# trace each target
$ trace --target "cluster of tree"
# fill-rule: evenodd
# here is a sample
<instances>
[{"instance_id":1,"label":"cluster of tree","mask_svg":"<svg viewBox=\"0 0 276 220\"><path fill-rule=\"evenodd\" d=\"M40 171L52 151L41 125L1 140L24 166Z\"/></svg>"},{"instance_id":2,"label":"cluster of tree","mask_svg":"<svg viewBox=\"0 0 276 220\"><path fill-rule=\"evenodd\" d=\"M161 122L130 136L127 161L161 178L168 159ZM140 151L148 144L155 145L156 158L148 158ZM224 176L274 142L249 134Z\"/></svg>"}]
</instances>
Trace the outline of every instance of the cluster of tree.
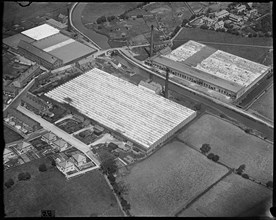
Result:
<instances>
[{"instance_id":1,"label":"cluster of tree","mask_svg":"<svg viewBox=\"0 0 276 220\"><path fill-rule=\"evenodd\" d=\"M240 167L236 169L236 173L239 175L242 175L245 170L246 167L245 164L243 164L239 166Z\"/></svg>"},{"instance_id":2,"label":"cluster of tree","mask_svg":"<svg viewBox=\"0 0 276 220\"><path fill-rule=\"evenodd\" d=\"M139 18L143 18L143 16L144 15L140 14L135 17Z\"/></svg>"},{"instance_id":3,"label":"cluster of tree","mask_svg":"<svg viewBox=\"0 0 276 220\"><path fill-rule=\"evenodd\" d=\"M225 32L225 29L223 28L220 28L216 29L216 32Z\"/></svg>"},{"instance_id":4,"label":"cluster of tree","mask_svg":"<svg viewBox=\"0 0 276 220\"><path fill-rule=\"evenodd\" d=\"M227 32L228 33L234 34L235 35L239 35L239 34L238 30L228 29Z\"/></svg>"},{"instance_id":5,"label":"cluster of tree","mask_svg":"<svg viewBox=\"0 0 276 220\"><path fill-rule=\"evenodd\" d=\"M10 179L7 180L4 185L8 188L9 188L14 185L14 180L10 178Z\"/></svg>"},{"instance_id":6,"label":"cluster of tree","mask_svg":"<svg viewBox=\"0 0 276 220\"><path fill-rule=\"evenodd\" d=\"M189 21L190 21L196 18L196 14L192 14L190 18L189 17Z\"/></svg>"},{"instance_id":7,"label":"cluster of tree","mask_svg":"<svg viewBox=\"0 0 276 220\"><path fill-rule=\"evenodd\" d=\"M40 172L44 172L47 171L47 168L45 164L44 163L40 165L39 166L39 170Z\"/></svg>"},{"instance_id":8,"label":"cluster of tree","mask_svg":"<svg viewBox=\"0 0 276 220\"><path fill-rule=\"evenodd\" d=\"M179 31L181 27L179 25L177 26L176 27L173 32L172 31L171 37L174 37L178 31Z\"/></svg>"},{"instance_id":9,"label":"cluster of tree","mask_svg":"<svg viewBox=\"0 0 276 220\"><path fill-rule=\"evenodd\" d=\"M103 173L109 175L113 175L117 170L117 165L114 159L115 157L109 153L107 152L104 153L100 155L101 165L101 169Z\"/></svg>"},{"instance_id":10,"label":"cluster of tree","mask_svg":"<svg viewBox=\"0 0 276 220\"><path fill-rule=\"evenodd\" d=\"M181 26L184 27L189 21L187 19L183 19Z\"/></svg>"},{"instance_id":11,"label":"cluster of tree","mask_svg":"<svg viewBox=\"0 0 276 220\"><path fill-rule=\"evenodd\" d=\"M266 184L267 187L272 188L273 188L273 182L272 181L268 181Z\"/></svg>"},{"instance_id":12,"label":"cluster of tree","mask_svg":"<svg viewBox=\"0 0 276 220\"><path fill-rule=\"evenodd\" d=\"M253 30L257 32L261 31L262 32L266 33L267 32L271 32L272 28L272 15L267 15L267 16L263 18L258 22L257 22L255 26L252 27Z\"/></svg>"},{"instance_id":13,"label":"cluster of tree","mask_svg":"<svg viewBox=\"0 0 276 220\"><path fill-rule=\"evenodd\" d=\"M207 154L211 149L210 145L205 143L205 145L204 143L200 149L202 153Z\"/></svg>"},{"instance_id":14,"label":"cluster of tree","mask_svg":"<svg viewBox=\"0 0 276 220\"><path fill-rule=\"evenodd\" d=\"M18 176L18 180L20 181L25 180L29 180L31 177L30 173L26 172L24 173L19 173Z\"/></svg>"},{"instance_id":15,"label":"cluster of tree","mask_svg":"<svg viewBox=\"0 0 276 220\"><path fill-rule=\"evenodd\" d=\"M208 154L207 158L214 161L215 162L217 162L219 160L219 156L217 155L213 155L215 154L211 153L209 154Z\"/></svg>"},{"instance_id":16,"label":"cluster of tree","mask_svg":"<svg viewBox=\"0 0 276 220\"><path fill-rule=\"evenodd\" d=\"M126 13L124 13L120 15L119 16L120 19L126 20L130 17L127 15L126 14Z\"/></svg>"},{"instance_id":17,"label":"cluster of tree","mask_svg":"<svg viewBox=\"0 0 276 220\"><path fill-rule=\"evenodd\" d=\"M107 18L104 16L99 17L96 21L98 23L96 24L101 24L107 21Z\"/></svg>"},{"instance_id":18,"label":"cluster of tree","mask_svg":"<svg viewBox=\"0 0 276 220\"><path fill-rule=\"evenodd\" d=\"M204 24L199 27L202 29L208 29L209 27L205 24Z\"/></svg>"}]
</instances>

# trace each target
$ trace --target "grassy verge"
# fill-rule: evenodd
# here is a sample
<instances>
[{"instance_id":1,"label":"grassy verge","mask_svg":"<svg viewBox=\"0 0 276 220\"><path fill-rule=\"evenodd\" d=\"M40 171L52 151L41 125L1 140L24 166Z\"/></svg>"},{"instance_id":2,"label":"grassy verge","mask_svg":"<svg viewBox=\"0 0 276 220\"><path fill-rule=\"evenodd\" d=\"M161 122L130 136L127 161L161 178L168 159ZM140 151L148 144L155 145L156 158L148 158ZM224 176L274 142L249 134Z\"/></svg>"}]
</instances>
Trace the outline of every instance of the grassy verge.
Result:
<instances>
[{"instance_id":1,"label":"grassy verge","mask_svg":"<svg viewBox=\"0 0 276 220\"><path fill-rule=\"evenodd\" d=\"M4 138L5 144L6 144L16 141L23 139L23 137L19 134L14 131L8 127L6 126L4 126Z\"/></svg>"}]
</instances>

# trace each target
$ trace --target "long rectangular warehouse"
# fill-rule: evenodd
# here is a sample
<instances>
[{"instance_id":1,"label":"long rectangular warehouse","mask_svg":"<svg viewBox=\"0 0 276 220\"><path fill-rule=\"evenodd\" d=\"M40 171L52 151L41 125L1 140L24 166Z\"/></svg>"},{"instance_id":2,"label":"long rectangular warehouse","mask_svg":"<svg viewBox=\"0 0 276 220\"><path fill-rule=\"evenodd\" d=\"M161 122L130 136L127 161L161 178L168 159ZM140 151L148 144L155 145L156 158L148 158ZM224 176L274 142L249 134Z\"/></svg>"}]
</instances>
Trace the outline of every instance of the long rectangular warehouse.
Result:
<instances>
[{"instance_id":1,"label":"long rectangular warehouse","mask_svg":"<svg viewBox=\"0 0 276 220\"><path fill-rule=\"evenodd\" d=\"M68 97L72 100L71 105L79 110L83 114L105 126L115 131L120 133L127 138L142 147L147 151L153 150L157 146L163 142L173 134L196 116L196 112L192 110L167 99L163 97L142 89L128 82L96 68L95 68L45 94L45 95L61 103L65 103Z\"/></svg>"}]
</instances>

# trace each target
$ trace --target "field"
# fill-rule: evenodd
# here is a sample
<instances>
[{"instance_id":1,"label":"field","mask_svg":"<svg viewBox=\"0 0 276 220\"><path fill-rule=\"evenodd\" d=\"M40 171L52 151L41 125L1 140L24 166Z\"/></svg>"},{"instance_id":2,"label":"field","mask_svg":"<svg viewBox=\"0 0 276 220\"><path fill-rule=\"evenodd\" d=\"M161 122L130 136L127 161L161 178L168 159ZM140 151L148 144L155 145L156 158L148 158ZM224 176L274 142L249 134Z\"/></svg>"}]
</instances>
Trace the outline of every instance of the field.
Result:
<instances>
[{"instance_id":1,"label":"field","mask_svg":"<svg viewBox=\"0 0 276 220\"><path fill-rule=\"evenodd\" d=\"M268 181L273 179L272 175L273 169L272 145L252 135L247 134L239 128L223 120L211 115L203 115L195 122L177 137L189 145L190 144L199 149L205 143L210 144L212 153L217 154L220 158L219 160L232 168L238 168L241 164L246 164L245 172L250 176L266 183Z\"/></svg>"},{"instance_id":2,"label":"field","mask_svg":"<svg viewBox=\"0 0 276 220\"><path fill-rule=\"evenodd\" d=\"M208 187L220 178L227 173L227 169L224 167L212 162L194 150L179 142L175 141L175 142L168 144L160 149L148 158L137 164L132 168L129 174L122 179L128 188L128 192L126 199L131 205L130 213L136 216L173 216L178 209L186 205Z\"/></svg>"},{"instance_id":3,"label":"field","mask_svg":"<svg viewBox=\"0 0 276 220\"><path fill-rule=\"evenodd\" d=\"M263 60L264 54L268 53L268 48L253 47L255 45L266 46L272 46L272 38L247 38L226 33L218 32L210 30L204 30L197 28L184 28L175 39L174 42L173 49L183 44L189 40L199 41L200 42L207 45L224 51L256 62L262 62ZM253 45L253 46L249 47L250 46L245 46L223 45L223 43Z\"/></svg>"},{"instance_id":4,"label":"field","mask_svg":"<svg viewBox=\"0 0 276 220\"><path fill-rule=\"evenodd\" d=\"M56 217L78 217L101 216L101 215L105 216L109 213L115 216L123 216L118 206L115 198L105 180L103 176L96 170L74 178L67 180L61 172L56 169L58 168L51 167L50 162L46 159L40 159L21 165L22 166L12 168L5 172L4 177L5 181L9 178L13 178L16 183L9 189L5 188L4 193L5 212L8 217L40 217L40 210L55 210ZM31 180L27 181L18 182L17 177L18 173L28 171L31 175ZM47 172L40 173L38 170L38 166L45 161L48 168Z\"/></svg>"},{"instance_id":5,"label":"field","mask_svg":"<svg viewBox=\"0 0 276 220\"><path fill-rule=\"evenodd\" d=\"M274 109L273 94L273 87L271 87L268 91L255 102L250 108L251 109L256 111L262 115L274 121L273 116Z\"/></svg>"},{"instance_id":6,"label":"field","mask_svg":"<svg viewBox=\"0 0 276 220\"><path fill-rule=\"evenodd\" d=\"M268 200L270 203L269 209L272 204L272 191L249 180L244 179L240 176L233 174L229 175L218 183L188 208L178 215L180 217L197 217L201 216L208 217L235 217L240 215L253 207L256 208ZM259 212L251 213L254 216L259 216L264 210L259 210ZM268 210L268 207L265 208Z\"/></svg>"},{"instance_id":7,"label":"field","mask_svg":"<svg viewBox=\"0 0 276 220\"><path fill-rule=\"evenodd\" d=\"M23 137L19 134L14 131L8 127L6 126L4 126L4 138L5 144L6 144L16 141L23 139Z\"/></svg>"}]
</instances>

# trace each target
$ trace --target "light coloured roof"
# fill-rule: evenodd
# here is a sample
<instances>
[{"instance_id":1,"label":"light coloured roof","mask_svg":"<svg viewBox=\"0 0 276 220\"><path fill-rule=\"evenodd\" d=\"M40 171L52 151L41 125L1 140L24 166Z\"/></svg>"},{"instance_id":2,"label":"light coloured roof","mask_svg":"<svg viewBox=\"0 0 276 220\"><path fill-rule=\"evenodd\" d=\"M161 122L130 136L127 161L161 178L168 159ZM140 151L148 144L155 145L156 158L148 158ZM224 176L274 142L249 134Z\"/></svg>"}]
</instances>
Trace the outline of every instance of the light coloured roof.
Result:
<instances>
[{"instance_id":1,"label":"light coloured roof","mask_svg":"<svg viewBox=\"0 0 276 220\"><path fill-rule=\"evenodd\" d=\"M41 49L44 50L44 49L60 43L65 41L71 38L68 38L70 37L64 35L60 33L58 33L56 34L43 39L33 42L32 45L36 46L36 47Z\"/></svg>"},{"instance_id":2,"label":"light coloured roof","mask_svg":"<svg viewBox=\"0 0 276 220\"><path fill-rule=\"evenodd\" d=\"M45 94L47 96L54 99L59 102L65 102L64 98L69 97L73 100L71 105L78 109L81 113L116 131L120 131L123 135L147 148L148 148L166 134L196 112L194 111L148 91L143 90L139 87L96 68L87 72L64 84Z\"/></svg>"},{"instance_id":3,"label":"light coloured roof","mask_svg":"<svg viewBox=\"0 0 276 220\"><path fill-rule=\"evenodd\" d=\"M219 12L215 12L215 15L218 17L225 14L229 14L229 12L225 10L223 10Z\"/></svg>"},{"instance_id":4,"label":"light coloured roof","mask_svg":"<svg viewBox=\"0 0 276 220\"><path fill-rule=\"evenodd\" d=\"M50 54L57 57L62 60L64 64L70 63L72 61L89 55L96 51L96 50L81 43L77 41L73 41L68 44L64 45L61 47L56 48L48 52Z\"/></svg>"},{"instance_id":5,"label":"light coloured roof","mask_svg":"<svg viewBox=\"0 0 276 220\"><path fill-rule=\"evenodd\" d=\"M86 160L86 157L83 155L78 153L73 155L72 156L78 163L84 160Z\"/></svg>"},{"instance_id":6,"label":"light coloured roof","mask_svg":"<svg viewBox=\"0 0 276 220\"><path fill-rule=\"evenodd\" d=\"M4 155L10 154L14 154L13 151L8 148L4 148Z\"/></svg>"},{"instance_id":7,"label":"light coloured roof","mask_svg":"<svg viewBox=\"0 0 276 220\"><path fill-rule=\"evenodd\" d=\"M36 40L40 40L42 39L53 35L59 33L59 29L55 28L48 24L45 24L38 26L27 30L22 32L21 33L31 38Z\"/></svg>"},{"instance_id":8,"label":"light coloured roof","mask_svg":"<svg viewBox=\"0 0 276 220\"><path fill-rule=\"evenodd\" d=\"M53 140L56 136L52 133L50 132L45 134L42 136L49 140Z\"/></svg>"},{"instance_id":9,"label":"light coloured roof","mask_svg":"<svg viewBox=\"0 0 276 220\"><path fill-rule=\"evenodd\" d=\"M68 143L62 139L59 139L57 140L53 143L60 147L62 147L66 145Z\"/></svg>"},{"instance_id":10,"label":"light coloured roof","mask_svg":"<svg viewBox=\"0 0 276 220\"><path fill-rule=\"evenodd\" d=\"M18 144L17 143L17 148L20 149L30 146L31 144L23 141L21 142Z\"/></svg>"},{"instance_id":11,"label":"light coloured roof","mask_svg":"<svg viewBox=\"0 0 276 220\"><path fill-rule=\"evenodd\" d=\"M57 164L65 169L69 167L74 166L74 164L70 161L65 160L65 161L60 162Z\"/></svg>"}]
</instances>

